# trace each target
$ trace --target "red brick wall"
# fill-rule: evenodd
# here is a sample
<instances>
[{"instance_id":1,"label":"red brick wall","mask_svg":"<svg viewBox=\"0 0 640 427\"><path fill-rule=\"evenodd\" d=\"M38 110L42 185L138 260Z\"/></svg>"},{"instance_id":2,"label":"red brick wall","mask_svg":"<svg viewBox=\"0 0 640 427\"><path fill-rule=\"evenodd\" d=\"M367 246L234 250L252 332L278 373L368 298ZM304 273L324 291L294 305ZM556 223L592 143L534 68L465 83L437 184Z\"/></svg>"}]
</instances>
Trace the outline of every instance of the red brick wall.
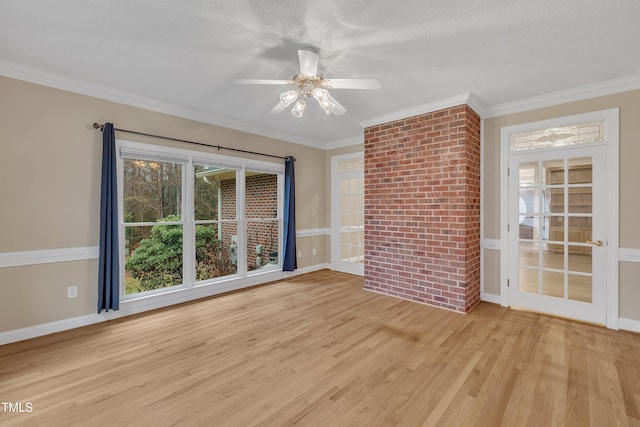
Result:
<instances>
[{"instance_id":1,"label":"red brick wall","mask_svg":"<svg viewBox=\"0 0 640 427\"><path fill-rule=\"evenodd\" d=\"M469 312L480 300L480 117L466 104L365 129L365 289L462 312Z\"/></svg>"}]
</instances>

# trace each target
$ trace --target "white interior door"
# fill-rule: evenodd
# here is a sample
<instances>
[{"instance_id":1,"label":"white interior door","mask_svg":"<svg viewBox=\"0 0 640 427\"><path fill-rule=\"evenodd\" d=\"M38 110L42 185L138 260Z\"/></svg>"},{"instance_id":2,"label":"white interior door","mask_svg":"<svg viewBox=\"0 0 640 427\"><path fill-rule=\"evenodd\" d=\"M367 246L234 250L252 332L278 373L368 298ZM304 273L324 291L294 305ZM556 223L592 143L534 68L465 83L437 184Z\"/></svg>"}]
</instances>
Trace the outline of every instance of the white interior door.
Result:
<instances>
[{"instance_id":1,"label":"white interior door","mask_svg":"<svg viewBox=\"0 0 640 427\"><path fill-rule=\"evenodd\" d=\"M338 271L364 276L364 174L362 152L356 155L338 156L333 158L332 179L332 268Z\"/></svg>"},{"instance_id":2,"label":"white interior door","mask_svg":"<svg viewBox=\"0 0 640 427\"><path fill-rule=\"evenodd\" d=\"M599 324L606 324L607 231L606 204L606 147L601 145L548 150L535 150L511 154L509 160L509 264L508 283L509 305Z\"/></svg>"}]
</instances>

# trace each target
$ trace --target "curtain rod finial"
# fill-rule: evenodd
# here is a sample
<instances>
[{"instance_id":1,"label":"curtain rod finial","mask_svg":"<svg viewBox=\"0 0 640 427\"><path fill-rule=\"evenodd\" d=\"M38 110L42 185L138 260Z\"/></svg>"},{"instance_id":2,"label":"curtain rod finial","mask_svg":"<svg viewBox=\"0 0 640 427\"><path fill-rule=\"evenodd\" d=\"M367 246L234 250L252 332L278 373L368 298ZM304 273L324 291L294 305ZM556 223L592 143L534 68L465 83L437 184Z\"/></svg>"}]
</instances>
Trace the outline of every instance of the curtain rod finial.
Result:
<instances>
[{"instance_id":1,"label":"curtain rod finial","mask_svg":"<svg viewBox=\"0 0 640 427\"><path fill-rule=\"evenodd\" d=\"M100 129L102 132L104 129L104 125L100 124L99 124L96 122L93 123L93 128L96 129Z\"/></svg>"}]
</instances>

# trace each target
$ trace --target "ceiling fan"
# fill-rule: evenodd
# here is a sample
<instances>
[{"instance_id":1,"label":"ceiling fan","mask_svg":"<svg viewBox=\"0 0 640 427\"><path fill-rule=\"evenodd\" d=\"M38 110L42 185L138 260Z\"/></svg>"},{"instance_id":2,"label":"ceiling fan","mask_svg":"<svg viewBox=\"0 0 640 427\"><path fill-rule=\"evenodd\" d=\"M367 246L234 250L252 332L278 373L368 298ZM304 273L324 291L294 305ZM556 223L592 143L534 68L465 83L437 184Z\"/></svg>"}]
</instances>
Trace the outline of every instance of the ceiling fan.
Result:
<instances>
[{"instance_id":1,"label":"ceiling fan","mask_svg":"<svg viewBox=\"0 0 640 427\"><path fill-rule=\"evenodd\" d=\"M379 89L382 85L380 80L372 78L368 79L325 79L318 72L318 54L313 48L302 48L298 53L300 68L300 73L287 80L251 79L237 79L234 83L247 84L288 85L296 87L280 94L280 101L269 113L278 114L295 102L295 104L291 110L292 115L298 118L302 118L306 105L306 99L314 98L327 115L332 113L337 116L345 114L347 110L329 93L329 89Z\"/></svg>"}]
</instances>

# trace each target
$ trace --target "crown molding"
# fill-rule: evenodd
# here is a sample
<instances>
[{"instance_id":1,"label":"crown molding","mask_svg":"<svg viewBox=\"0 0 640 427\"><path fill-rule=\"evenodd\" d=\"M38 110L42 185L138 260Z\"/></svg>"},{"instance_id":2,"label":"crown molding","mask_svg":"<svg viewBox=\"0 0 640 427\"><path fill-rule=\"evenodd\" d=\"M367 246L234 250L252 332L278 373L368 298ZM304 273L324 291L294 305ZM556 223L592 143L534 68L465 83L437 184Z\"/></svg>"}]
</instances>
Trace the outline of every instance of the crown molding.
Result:
<instances>
[{"instance_id":1,"label":"crown molding","mask_svg":"<svg viewBox=\"0 0 640 427\"><path fill-rule=\"evenodd\" d=\"M420 105L406 109L401 110L359 122L363 129L385 123L389 123L398 120L406 119L406 118L430 113L436 111L461 105L467 104L471 96L471 92L425 104Z\"/></svg>"},{"instance_id":2,"label":"crown molding","mask_svg":"<svg viewBox=\"0 0 640 427\"><path fill-rule=\"evenodd\" d=\"M326 143L318 140L306 138L257 126L246 122L230 119L200 110L190 108L149 97L89 82L79 79L6 60L0 57L0 75L41 85L161 113L235 130L324 150L356 145L364 142L362 137L351 137ZM506 103L488 106L472 93L467 93L401 110L358 122L363 128L432 112L465 104L470 107L484 119L522 112L591 98L640 89L640 63L636 74L624 77Z\"/></svg>"},{"instance_id":3,"label":"crown molding","mask_svg":"<svg viewBox=\"0 0 640 427\"><path fill-rule=\"evenodd\" d=\"M478 97L472 93L469 94L466 104L472 109L483 119L491 112L490 108Z\"/></svg>"},{"instance_id":4,"label":"crown molding","mask_svg":"<svg viewBox=\"0 0 640 427\"><path fill-rule=\"evenodd\" d=\"M490 118L532 110L577 101L629 91L632 90L640 89L640 82L639 74L623 77L602 82L581 86L571 89L556 92L492 106L487 111L487 115L483 118Z\"/></svg>"},{"instance_id":5,"label":"crown molding","mask_svg":"<svg viewBox=\"0 0 640 427\"><path fill-rule=\"evenodd\" d=\"M329 150L351 146L360 145L364 143L364 136L362 133L361 135L342 139L326 143L325 146L325 150Z\"/></svg>"},{"instance_id":6,"label":"crown molding","mask_svg":"<svg viewBox=\"0 0 640 427\"><path fill-rule=\"evenodd\" d=\"M49 87L76 93L147 110L179 117L226 128L320 149L324 149L325 145L320 141L305 138L256 126L250 123L231 119L200 110L190 108L145 96L117 89L103 85L92 83L79 79L6 60L0 58L0 75Z\"/></svg>"}]
</instances>

